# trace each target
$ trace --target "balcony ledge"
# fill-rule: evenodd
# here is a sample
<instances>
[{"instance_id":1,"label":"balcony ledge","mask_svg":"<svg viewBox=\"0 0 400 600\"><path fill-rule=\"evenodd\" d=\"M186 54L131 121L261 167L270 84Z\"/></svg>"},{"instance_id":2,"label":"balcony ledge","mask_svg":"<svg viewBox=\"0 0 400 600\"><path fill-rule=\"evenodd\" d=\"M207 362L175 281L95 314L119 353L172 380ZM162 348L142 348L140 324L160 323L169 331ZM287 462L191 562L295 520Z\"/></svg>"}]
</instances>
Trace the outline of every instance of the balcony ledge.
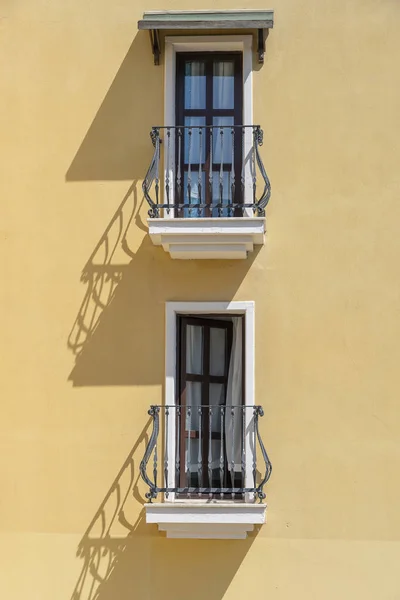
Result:
<instances>
[{"instance_id":1,"label":"balcony ledge","mask_svg":"<svg viewBox=\"0 0 400 600\"><path fill-rule=\"evenodd\" d=\"M255 245L265 245L265 217L218 217L216 218L152 218L148 220L150 238L155 245L162 245L165 251L169 253L174 259L245 259L248 252L253 251Z\"/></svg>"},{"instance_id":2,"label":"balcony ledge","mask_svg":"<svg viewBox=\"0 0 400 600\"><path fill-rule=\"evenodd\" d=\"M216 502L204 503L189 502L179 502L151 503L145 504L146 518L147 523L157 524L159 531L166 532L166 538L213 539L245 539L248 532L252 531L255 525L260 525L266 522L266 504L251 503L220 503Z\"/></svg>"}]
</instances>

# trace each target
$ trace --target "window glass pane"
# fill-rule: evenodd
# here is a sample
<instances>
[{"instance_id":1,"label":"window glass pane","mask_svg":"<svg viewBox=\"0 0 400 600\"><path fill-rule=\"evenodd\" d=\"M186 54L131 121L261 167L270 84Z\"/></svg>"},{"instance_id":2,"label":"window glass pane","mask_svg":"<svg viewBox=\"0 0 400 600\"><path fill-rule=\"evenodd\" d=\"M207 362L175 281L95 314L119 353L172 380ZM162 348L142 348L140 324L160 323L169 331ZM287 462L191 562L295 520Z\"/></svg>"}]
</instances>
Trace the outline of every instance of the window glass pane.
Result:
<instances>
[{"instance_id":1,"label":"window glass pane","mask_svg":"<svg viewBox=\"0 0 400 600\"><path fill-rule=\"evenodd\" d=\"M186 381L186 422L186 431L192 430L199 431L199 408L201 405L201 388L202 384L200 382L196 382ZM190 410L187 408L190 407Z\"/></svg>"},{"instance_id":2,"label":"window glass pane","mask_svg":"<svg viewBox=\"0 0 400 600\"><path fill-rule=\"evenodd\" d=\"M200 217L205 216L205 209L201 209L195 205L200 204L205 204L205 173L202 171L200 179L198 170L191 173L190 196L189 199L188 177L188 173L184 172L184 188L183 193L184 203L193 205L193 208L184 207L184 218L193 217Z\"/></svg>"},{"instance_id":3,"label":"window glass pane","mask_svg":"<svg viewBox=\"0 0 400 600\"><path fill-rule=\"evenodd\" d=\"M187 325L186 330L186 372L193 374L202 374L202 368L203 328L200 326Z\"/></svg>"},{"instance_id":4,"label":"window glass pane","mask_svg":"<svg viewBox=\"0 0 400 600\"><path fill-rule=\"evenodd\" d=\"M233 128L234 133L232 135L232 125L234 125L234 117L229 116L225 117L220 116L213 118L213 164L224 162L223 163L231 164L232 160L233 138L241 135L240 128Z\"/></svg>"},{"instance_id":5,"label":"window glass pane","mask_svg":"<svg viewBox=\"0 0 400 600\"><path fill-rule=\"evenodd\" d=\"M213 108L218 109L234 109L234 61L216 61L213 65Z\"/></svg>"},{"instance_id":6,"label":"window glass pane","mask_svg":"<svg viewBox=\"0 0 400 600\"><path fill-rule=\"evenodd\" d=\"M194 116L185 117L184 125L188 127L192 127L192 129L185 128L184 133L184 162L186 165L190 163L191 165L200 163L204 164L205 160L206 136L204 127L206 123L205 117Z\"/></svg>"},{"instance_id":7,"label":"window glass pane","mask_svg":"<svg viewBox=\"0 0 400 600\"><path fill-rule=\"evenodd\" d=\"M212 383L209 387L209 402L212 409L211 421L212 423L213 431L220 431L221 415L220 406L225 404L225 385L218 383Z\"/></svg>"},{"instance_id":8,"label":"window glass pane","mask_svg":"<svg viewBox=\"0 0 400 600\"><path fill-rule=\"evenodd\" d=\"M201 405L201 389L202 384L199 382L186 382L186 397L185 418L185 431L188 432L187 437L185 437L185 471L196 472L198 468L199 448L199 439L198 435L200 417L199 412L199 408Z\"/></svg>"},{"instance_id":9,"label":"window glass pane","mask_svg":"<svg viewBox=\"0 0 400 600\"><path fill-rule=\"evenodd\" d=\"M225 358L226 336L226 328L210 328L210 374L220 376L225 374Z\"/></svg>"},{"instance_id":10,"label":"window glass pane","mask_svg":"<svg viewBox=\"0 0 400 600\"><path fill-rule=\"evenodd\" d=\"M212 434L219 434L216 439L212 439L210 460L213 468L219 468L221 451L221 445L220 437L222 433L222 425L221 405L225 404L225 384L210 384L209 389L209 398L211 413L209 417L211 425L211 430ZM224 453L224 448L222 450Z\"/></svg>"},{"instance_id":11,"label":"window glass pane","mask_svg":"<svg viewBox=\"0 0 400 600\"><path fill-rule=\"evenodd\" d=\"M218 203L223 205L221 216L231 216L231 209L228 208L232 203L232 172L222 171L222 178L219 170L213 170L213 179L212 216L217 218L220 214L219 210L217 207ZM235 182L235 186L241 183ZM222 197L222 203L221 200L221 195Z\"/></svg>"},{"instance_id":12,"label":"window glass pane","mask_svg":"<svg viewBox=\"0 0 400 600\"><path fill-rule=\"evenodd\" d=\"M187 61L185 64L184 93L184 105L185 109L204 109L206 104L206 86L205 67L205 63L201 61Z\"/></svg>"}]
</instances>

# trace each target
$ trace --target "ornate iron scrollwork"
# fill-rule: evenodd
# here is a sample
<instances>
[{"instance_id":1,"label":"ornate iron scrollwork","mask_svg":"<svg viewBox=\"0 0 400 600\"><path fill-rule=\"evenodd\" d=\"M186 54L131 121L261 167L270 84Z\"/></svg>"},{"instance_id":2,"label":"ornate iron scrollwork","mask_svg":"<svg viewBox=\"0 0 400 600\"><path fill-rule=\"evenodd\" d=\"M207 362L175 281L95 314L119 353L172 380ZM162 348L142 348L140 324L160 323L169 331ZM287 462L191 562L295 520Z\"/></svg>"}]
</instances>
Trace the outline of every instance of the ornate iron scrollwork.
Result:
<instances>
[{"instance_id":1,"label":"ornate iron scrollwork","mask_svg":"<svg viewBox=\"0 0 400 600\"><path fill-rule=\"evenodd\" d=\"M202 217L206 216L221 217L230 217L244 215L248 209L258 216L263 216L271 194L271 186L259 152L259 147L263 145L264 133L259 125L199 126L175 126L153 127L150 135L154 151L152 159L142 185L143 191L150 208L148 212L150 218L173 215L177 216ZM225 197L224 170L222 163L215 163L215 154L224 156L230 152L231 164L228 198ZM206 162L215 166L208 171L208 181L204 183L209 189L208 195L212 200L207 203L205 189L202 179L202 173L207 173ZM161 132L166 138L164 151L165 163L162 169L160 163ZM261 195L257 194L257 186L260 179L264 182ZM194 166L193 157L200 157L200 162ZM246 198L251 195L253 202L246 202ZM251 184L251 194L246 191ZM160 178L160 167L163 174ZM164 201L160 199L165 196Z\"/></svg>"}]
</instances>

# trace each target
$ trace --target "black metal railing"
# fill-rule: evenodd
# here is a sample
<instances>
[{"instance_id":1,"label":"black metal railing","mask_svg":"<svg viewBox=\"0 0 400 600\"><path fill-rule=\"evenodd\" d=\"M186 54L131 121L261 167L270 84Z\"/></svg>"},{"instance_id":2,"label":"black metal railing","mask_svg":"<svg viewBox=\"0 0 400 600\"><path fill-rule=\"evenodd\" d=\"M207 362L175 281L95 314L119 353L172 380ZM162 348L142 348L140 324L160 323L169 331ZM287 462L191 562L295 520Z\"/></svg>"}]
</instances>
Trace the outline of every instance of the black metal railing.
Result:
<instances>
[{"instance_id":1,"label":"black metal railing","mask_svg":"<svg viewBox=\"0 0 400 600\"><path fill-rule=\"evenodd\" d=\"M248 405L166 406L151 405L149 412L153 420L153 429L140 465L141 476L150 489L146 496L150 502L160 493L165 494L166 499L172 493L181 498L244 499L246 493L252 494L261 501L266 497L263 489L271 474L272 466L259 432L259 419L264 414L261 406ZM160 435L160 413L162 417L164 437Z\"/></svg>"},{"instance_id":2,"label":"black metal railing","mask_svg":"<svg viewBox=\"0 0 400 600\"><path fill-rule=\"evenodd\" d=\"M263 217L271 194L271 186L260 155L259 148L263 143L263 132L259 125L225 125L194 126L175 126L153 127L150 134L154 149L152 160L142 185L144 194L150 206L149 217L171 216L178 217L223 217L242 216L249 213Z\"/></svg>"}]
</instances>

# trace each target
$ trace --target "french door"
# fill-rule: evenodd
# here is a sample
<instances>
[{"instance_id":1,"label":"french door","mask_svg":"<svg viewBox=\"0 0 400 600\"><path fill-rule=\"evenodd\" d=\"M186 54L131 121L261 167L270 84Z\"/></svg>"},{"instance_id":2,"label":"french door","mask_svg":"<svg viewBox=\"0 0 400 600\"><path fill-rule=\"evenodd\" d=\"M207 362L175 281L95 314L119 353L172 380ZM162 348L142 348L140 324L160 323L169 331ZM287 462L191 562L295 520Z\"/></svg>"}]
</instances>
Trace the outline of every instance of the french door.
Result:
<instances>
[{"instance_id":1,"label":"french door","mask_svg":"<svg viewBox=\"0 0 400 600\"><path fill-rule=\"evenodd\" d=\"M176 65L176 125L175 146L177 173L175 188L176 204L180 205L174 214L179 217L197 217L238 216L243 213L237 207L243 202L241 180L242 175L243 95L242 53L238 52L224 53L178 53Z\"/></svg>"},{"instance_id":2,"label":"french door","mask_svg":"<svg viewBox=\"0 0 400 600\"><path fill-rule=\"evenodd\" d=\"M180 317L177 349L178 379L178 404L180 408L180 416L177 432L180 469L179 478L179 487L196 489L199 494L201 489L239 487L243 485L239 464L243 444L243 423L244 417L242 388L236 394L232 394L232 382L234 378L232 371L233 345L235 351L242 353L244 348L235 344L232 321L215 318ZM233 406L233 397L239 398L240 405ZM239 363L243 365L241 357Z\"/></svg>"}]
</instances>

